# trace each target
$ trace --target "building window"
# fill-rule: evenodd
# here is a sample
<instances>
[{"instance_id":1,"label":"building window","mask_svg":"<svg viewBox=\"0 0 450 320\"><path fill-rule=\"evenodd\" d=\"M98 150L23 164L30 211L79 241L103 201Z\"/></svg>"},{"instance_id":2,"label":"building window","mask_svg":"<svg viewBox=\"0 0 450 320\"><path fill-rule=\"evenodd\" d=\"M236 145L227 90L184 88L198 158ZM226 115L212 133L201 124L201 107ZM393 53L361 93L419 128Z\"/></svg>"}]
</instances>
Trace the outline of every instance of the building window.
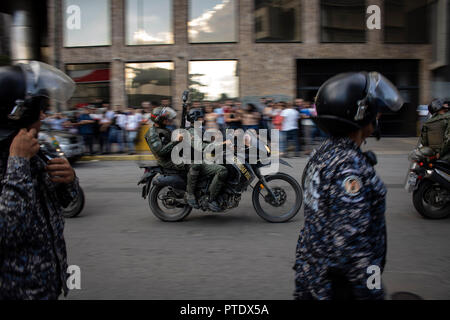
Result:
<instances>
[{"instance_id":1,"label":"building window","mask_svg":"<svg viewBox=\"0 0 450 320\"><path fill-rule=\"evenodd\" d=\"M111 45L110 0L63 0L63 13L64 47L97 46L104 46Z\"/></svg>"},{"instance_id":2,"label":"building window","mask_svg":"<svg viewBox=\"0 0 450 320\"><path fill-rule=\"evenodd\" d=\"M66 65L66 73L72 78L76 84L76 89L70 101L71 107L80 107L88 105L96 105L100 106L103 102L108 102L110 97L110 67L108 63L103 63L99 64L70 64Z\"/></svg>"},{"instance_id":3,"label":"building window","mask_svg":"<svg viewBox=\"0 0 450 320\"><path fill-rule=\"evenodd\" d=\"M301 0L255 0L255 34L256 42L297 42L301 41Z\"/></svg>"},{"instance_id":4,"label":"building window","mask_svg":"<svg viewBox=\"0 0 450 320\"><path fill-rule=\"evenodd\" d=\"M188 27L189 42L194 43L234 42L237 42L237 0L190 0Z\"/></svg>"},{"instance_id":5,"label":"building window","mask_svg":"<svg viewBox=\"0 0 450 320\"><path fill-rule=\"evenodd\" d=\"M385 42L390 43L425 43L429 42L430 25L429 20L430 11L426 0L385 0L384 6L385 20L384 32L385 38Z\"/></svg>"},{"instance_id":6,"label":"building window","mask_svg":"<svg viewBox=\"0 0 450 320\"><path fill-rule=\"evenodd\" d=\"M321 0L321 42L341 42L354 43L365 42L366 38L366 23L365 19L366 13L365 0Z\"/></svg>"},{"instance_id":7,"label":"building window","mask_svg":"<svg viewBox=\"0 0 450 320\"><path fill-rule=\"evenodd\" d=\"M211 101L225 100L229 98L235 98L239 97L239 89L238 62L235 60L223 60L219 61L189 61L189 88L191 92L191 99L194 101L206 100Z\"/></svg>"},{"instance_id":8,"label":"building window","mask_svg":"<svg viewBox=\"0 0 450 320\"><path fill-rule=\"evenodd\" d=\"M143 102L147 102L155 101L160 102L164 99L171 99L171 88L174 66L173 62L147 62L145 63L129 63L125 64L125 84L128 101L128 106L137 107L141 106Z\"/></svg>"},{"instance_id":9,"label":"building window","mask_svg":"<svg viewBox=\"0 0 450 320\"><path fill-rule=\"evenodd\" d=\"M126 45L141 45L164 44L173 44L173 37L172 4L172 0L126 0Z\"/></svg>"}]
</instances>

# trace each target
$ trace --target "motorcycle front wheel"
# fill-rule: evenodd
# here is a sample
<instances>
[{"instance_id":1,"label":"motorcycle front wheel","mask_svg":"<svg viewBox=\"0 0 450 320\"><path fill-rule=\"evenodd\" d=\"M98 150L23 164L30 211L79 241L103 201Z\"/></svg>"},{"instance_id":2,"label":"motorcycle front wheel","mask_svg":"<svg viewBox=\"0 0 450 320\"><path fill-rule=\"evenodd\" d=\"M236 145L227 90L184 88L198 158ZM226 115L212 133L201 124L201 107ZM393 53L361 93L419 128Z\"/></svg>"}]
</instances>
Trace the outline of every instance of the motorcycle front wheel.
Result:
<instances>
[{"instance_id":1,"label":"motorcycle front wheel","mask_svg":"<svg viewBox=\"0 0 450 320\"><path fill-rule=\"evenodd\" d=\"M150 192L148 199L150 208L154 215L161 220L167 222L177 222L182 220L188 216L192 210L192 207L188 205L182 205L177 202L179 198L175 192L171 187L165 186L153 186Z\"/></svg>"},{"instance_id":2,"label":"motorcycle front wheel","mask_svg":"<svg viewBox=\"0 0 450 320\"><path fill-rule=\"evenodd\" d=\"M83 209L85 204L85 198L83 190L82 190L80 186L78 194L78 197L71 202L66 208L63 208L62 212L64 217L67 218L73 218L79 215Z\"/></svg>"},{"instance_id":3,"label":"motorcycle front wheel","mask_svg":"<svg viewBox=\"0 0 450 320\"><path fill-rule=\"evenodd\" d=\"M301 187L295 179L289 175L282 173L271 175L265 177L266 182L275 195L277 202L273 197L269 191L263 185L261 180L254 186L252 197L253 205L258 215L263 219L269 222L275 223L279 223L288 221L296 215L300 209L303 201L303 193Z\"/></svg>"},{"instance_id":4,"label":"motorcycle front wheel","mask_svg":"<svg viewBox=\"0 0 450 320\"><path fill-rule=\"evenodd\" d=\"M442 219L446 218L450 216L450 211L449 190L446 190L438 184L431 182L433 181L425 180L419 183L418 188L414 191L413 196L413 203L416 210L424 217L428 219Z\"/></svg>"}]
</instances>

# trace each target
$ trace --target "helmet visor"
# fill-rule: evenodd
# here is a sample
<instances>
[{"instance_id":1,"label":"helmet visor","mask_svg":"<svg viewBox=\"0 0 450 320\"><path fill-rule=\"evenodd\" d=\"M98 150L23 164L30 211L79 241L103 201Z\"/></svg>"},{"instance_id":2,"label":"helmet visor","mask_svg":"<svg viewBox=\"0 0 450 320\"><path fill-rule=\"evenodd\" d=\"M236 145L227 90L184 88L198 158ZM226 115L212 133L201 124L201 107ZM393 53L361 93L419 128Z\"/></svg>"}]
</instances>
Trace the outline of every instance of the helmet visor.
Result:
<instances>
[{"instance_id":1,"label":"helmet visor","mask_svg":"<svg viewBox=\"0 0 450 320\"><path fill-rule=\"evenodd\" d=\"M37 61L32 61L26 64L21 64L21 66L25 72L27 88L26 89L27 95L46 97L59 103L64 103L68 101L72 95L75 89L75 83L71 78L60 70L47 64Z\"/></svg>"},{"instance_id":2,"label":"helmet visor","mask_svg":"<svg viewBox=\"0 0 450 320\"><path fill-rule=\"evenodd\" d=\"M368 96L370 100L374 103L380 108L387 108L390 110L395 112L400 110L404 103L404 101L399 92L397 88L384 76L377 72L370 72L369 75L369 89Z\"/></svg>"},{"instance_id":3,"label":"helmet visor","mask_svg":"<svg viewBox=\"0 0 450 320\"><path fill-rule=\"evenodd\" d=\"M172 120L176 118L176 111L170 107L164 107L161 112L161 115L165 116L167 119Z\"/></svg>"}]
</instances>

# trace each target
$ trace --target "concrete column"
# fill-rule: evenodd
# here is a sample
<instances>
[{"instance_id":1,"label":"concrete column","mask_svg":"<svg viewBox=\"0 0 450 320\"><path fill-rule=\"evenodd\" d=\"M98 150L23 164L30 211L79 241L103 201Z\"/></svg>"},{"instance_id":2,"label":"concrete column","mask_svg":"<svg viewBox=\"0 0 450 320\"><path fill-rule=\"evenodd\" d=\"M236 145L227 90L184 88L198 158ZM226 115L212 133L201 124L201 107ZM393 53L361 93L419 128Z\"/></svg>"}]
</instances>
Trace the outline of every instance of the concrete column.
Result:
<instances>
[{"instance_id":1,"label":"concrete column","mask_svg":"<svg viewBox=\"0 0 450 320\"><path fill-rule=\"evenodd\" d=\"M182 102L181 98L183 91L188 89L188 62L190 58L190 54L188 50L188 30L187 26L188 18L188 1L182 0L173 0L174 29L175 51L173 62L174 62L174 69L172 81L172 87L171 91L172 97L172 105L178 113L177 120L179 122L181 118Z\"/></svg>"},{"instance_id":2,"label":"concrete column","mask_svg":"<svg viewBox=\"0 0 450 320\"><path fill-rule=\"evenodd\" d=\"M366 29L366 39L369 45L374 46L380 45L383 43L384 39L384 1L382 0L366 0L366 10L371 5L376 5L380 8L381 12L381 29L374 29L372 30ZM366 23L368 16L366 12L366 14Z\"/></svg>"},{"instance_id":3,"label":"concrete column","mask_svg":"<svg viewBox=\"0 0 450 320\"><path fill-rule=\"evenodd\" d=\"M421 104L428 104L432 101L431 93L432 95L431 80L432 78L431 71L429 68L430 62L428 59L422 59L424 60L420 60L419 67L419 102Z\"/></svg>"},{"instance_id":4,"label":"concrete column","mask_svg":"<svg viewBox=\"0 0 450 320\"><path fill-rule=\"evenodd\" d=\"M302 42L309 44L313 44L320 43L320 0L302 0L302 11L303 31Z\"/></svg>"},{"instance_id":5,"label":"concrete column","mask_svg":"<svg viewBox=\"0 0 450 320\"><path fill-rule=\"evenodd\" d=\"M110 101L112 106L118 105L125 106L127 101L125 86L125 73L124 66L125 62L123 58L122 51L124 44L124 1L120 0L111 0L111 56L112 60L110 66Z\"/></svg>"},{"instance_id":6,"label":"concrete column","mask_svg":"<svg viewBox=\"0 0 450 320\"><path fill-rule=\"evenodd\" d=\"M118 105L125 106L127 102L126 97L125 88L124 61L120 60L113 60L110 65L110 91L111 105L113 106Z\"/></svg>"}]
</instances>

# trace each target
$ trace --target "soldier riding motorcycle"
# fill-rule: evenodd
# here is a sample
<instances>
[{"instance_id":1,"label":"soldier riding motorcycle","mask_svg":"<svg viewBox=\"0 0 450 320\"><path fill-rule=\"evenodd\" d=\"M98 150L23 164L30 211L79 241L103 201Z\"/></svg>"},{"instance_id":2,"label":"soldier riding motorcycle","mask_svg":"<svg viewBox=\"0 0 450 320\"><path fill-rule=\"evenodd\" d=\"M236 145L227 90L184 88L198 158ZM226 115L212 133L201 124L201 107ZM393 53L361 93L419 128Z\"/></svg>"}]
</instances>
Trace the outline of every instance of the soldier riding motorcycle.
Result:
<instances>
[{"instance_id":1,"label":"soldier riding motorcycle","mask_svg":"<svg viewBox=\"0 0 450 320\"><path fill-rule=\"evenodd\" d=\"M442 219L450 216L450 114L442 101L436 98L429 106L429 111L433 115L424 125L418 147L410 153L409 158L411 164L406 178L405 189L409 192L413 192L413 204L417 211L424 217L430 219Z\"/></svg>"},{"instance_id":2,"label":"soldier riding motorcycle","mask_svg":"<svg viewBox=\"0 0 450 320\"><path fill-rule=\"evenodd\" d=\"M195 194L199 210L208 211L217 211L221 212L238 207L243 192L250 187L254 189L252 197L253 205L258 215L265 220L271 222L284 222L293 218L301 208L303 196L300 186L294 178L284 173L279 173L268 175L263 175L260 169L271 164L258 158L256 163L250 163L249 158L250 153L257 151L259 156L270 154L270 147L253 134L251 142L245 146L245 157L238 156L238 149L234 148L233 161L228 164L225 158L222 166L226 168L226 177L225 184L215 199L219 210L212 210L209 197L210 187L215 180L201 173L196 181ZM158 218L164 221L181 221L189 215L193 208L187 201L185 195L187 188L187 176L188 168L183 164L166 166L159 161L159 166L140 166L146 171L138 184L143 184L142 196L148 199L151 210ZM173 141L167 140L165 148L172 150L181 141ZM280 163L290 166L287 162L280 159ZM185 96L183 110L186 106L187 96ZM194 117L195 111L190 113L190 118ZM184 122L184 116L181 117L182 125ZM148 140L150 146L152 141ZM170 159L166 158L163 162ZM253 186L252 183L257 180Z\"/></svg>"}]
</instances>

